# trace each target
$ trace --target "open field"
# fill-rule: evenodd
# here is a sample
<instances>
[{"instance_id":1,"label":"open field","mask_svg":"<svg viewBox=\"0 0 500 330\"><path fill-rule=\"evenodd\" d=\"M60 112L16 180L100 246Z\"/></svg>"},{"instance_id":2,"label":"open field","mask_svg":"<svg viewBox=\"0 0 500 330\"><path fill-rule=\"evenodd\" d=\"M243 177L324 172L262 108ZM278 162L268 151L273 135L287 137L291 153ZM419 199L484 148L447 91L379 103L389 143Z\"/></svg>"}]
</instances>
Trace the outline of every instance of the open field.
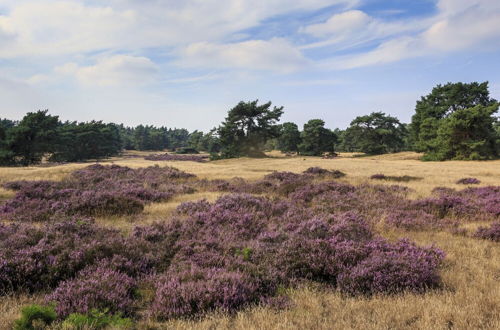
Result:
<instances>
[{"instance_id":1,"label":"open field","mask_svg":"<svg viewBox=\"0 0 500 330\"><path fill-rule=\"evenodd\" d=\"M393 295L347 296L336 290L314 285L303 285L288 292L293 304L289 309L279 311L266 307L252 307L231 315L213 313L201 319L190 320L178 319L159 323L151 318L137 323L137 328L164 329L407 329L500 329L500 243L470 237L477 227L489 224L491 220L462 222L459 227L467 231L461 235L440 229L413 231L391 228L376 224L376 233L392 241L406 236L420 245L434 244L447 254L439 273L444 283L442 287L422 294L406 293ZM427 197L435 187L450 187L458 190L466 187L455 183L459 178L474 177L481 181L480 186L500 186L500 161L476 162L470 161L420 162L416 153L401 153L374 157L353 157L347 154L335 159L323 159L312 157L286 157L276 154L264 159L233 159L205 163L183 162L147 161L141 158L117 158L102 162L135 168L147 167L155 164L172 166L203 179L227 179L239 177L252 181L257 180L274 171L289 171L299 173L311 167L340 170L347 175L337 181L358 185L369 182L374 183L369 177L380 172L388 176L411 176L419 179L406 182L374 182L389 185L396 184L412 188L408 198L415 199ZM178 194L168 201L148 204L141 214L130 216L97 216L97 223L109 227L115 227L127 232L137 225L168 218L180 203L205 198L211 203L224 193L209 191L199 191L192 194ZM50 167L0 168L0 183L17 180L62 180L73 171L86 167L89 163L60 165ZM18 317L20 306L33 302L44 301L41 294L29 295L13 295L0 298L0 328L10 329L13 320ZM0 201L13 197L15 192L0 188Z\"/></svg>"}]
</instances>

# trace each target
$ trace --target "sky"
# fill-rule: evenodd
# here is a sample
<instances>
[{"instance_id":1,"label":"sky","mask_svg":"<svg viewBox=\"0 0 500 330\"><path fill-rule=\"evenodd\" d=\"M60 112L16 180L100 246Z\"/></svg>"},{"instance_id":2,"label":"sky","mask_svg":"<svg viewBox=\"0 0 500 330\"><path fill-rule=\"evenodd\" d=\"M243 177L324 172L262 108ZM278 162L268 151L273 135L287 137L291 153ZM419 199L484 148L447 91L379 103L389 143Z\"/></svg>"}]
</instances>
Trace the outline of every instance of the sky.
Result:
<instances>
[{"instance_id":1,"label":"sky","mask_svg":"<svg viewBox=\"0 0 500 330\"><path fill-rule=\"evenodd\" d=\"M344 128L357 116L378 110L397 117L403 122L409 122L417 100L438 84L453 82L489 81L491 96L500 100L500 0L175 0L0 0L0 118L20 119L27 112L45 109L64 120L101 120L129 125L148 124L208 131L221 122L228 111L240 101L270 101L286 110L281 121L293 121L300 125L312 118L324 119L328 128Z\"/></svg>"}]
</instances>

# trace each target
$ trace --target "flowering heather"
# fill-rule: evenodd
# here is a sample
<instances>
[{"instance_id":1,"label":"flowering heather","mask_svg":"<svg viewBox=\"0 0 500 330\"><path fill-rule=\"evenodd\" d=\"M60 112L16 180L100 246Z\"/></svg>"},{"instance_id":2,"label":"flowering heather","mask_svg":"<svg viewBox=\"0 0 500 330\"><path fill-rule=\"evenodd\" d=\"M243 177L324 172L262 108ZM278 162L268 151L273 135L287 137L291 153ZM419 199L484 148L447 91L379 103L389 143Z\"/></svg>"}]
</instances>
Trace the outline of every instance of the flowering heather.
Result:
<instances>
[{"instance_id":1,"label":"flowering heather","mask_svg":"<svg viewBox=\"0 0 500 330\"><path fill-rule=\"evenodd\" d=\"M385 221L387 225L408 230L424 230L428 229L439 228L440 224L439 220L437 217L422 210L394 210L389 213L386 218Z\"/></svg>"},{"instance_id":2,"label":"flowering heather","mask_svg":"<svg viewBox=\"0 0 500 330\"><path fill-rule=\"evenodd\" d=\"M346 174L338 170L332 170L334 171L324 169L319 167L311 167L309 168L302 173L307 174L324 176L328 176L330 178L340 178L345 176Z\"/></svg>"},{"instance_id":3,"label":"flowering heather","mask_svg":"<svg viewBox=\"0 0 500 330\"><path fill-rule=\"evenodd\" d=\"M478 229L474 235L474 237L484 239L491 240L496 242L500 242L500 222L493 222L490 227L482 227L478 228Z\"/></svg>"},{"instance_id":4,"label":"flowering heather","mask_svg":"<svg viewBox=\"0 0 500 330\"><path fill-rule=\"evenodd\" d=\"M455 183L458 184L462 184L466 185L475 184L479 184L482 182L476 178L468 177L469 178L464 178L460 179Z\"/></svg>"},{"instance_id":5,"label":"flowering heather","mask_svg":"<svg viewBox=\"0 0 500 330\"><path fill-rule=\"evenodd\" d=\"M200 155L186 155L170 154L167 153L163 154L154 154L144 157L145 160L158 161L186 161L201 162L205 162L207 161L209 157L208 156Z\"/></svg>"},{"instance_id":6,"label":"flowering heather","mask_svg":"<svg viewBox=\"0 0 500 330\"><path fill-rule=\"evenodd\" d=\"M378 173L380 174L375 174L370 177L371 179L376 180L396 181L399 182L406 182L418 180L420 180L423 178L405 175L403 176L388 176Z\"/></svg>"},{"instance_id":7,"label":"flowering heather","mask_svg":"<svg viewBox=\"0 0 500 330\"><path fill-rule=\"evenodd\" d=\"M214 268L202 269L195 268L175 274L168 274L161 278L157 279L156 295L151 307L151 311L152 315L160 319L189 316L208 312L214 310L218 310L226 312L232 312L238 310L252 302L256 302L259 297L257 287L252 281L250 277L244 273Z\"/></svg>"},{"instance_id":8,"label":"flowering heather","mask_svg":"<svg viewBox=\"0 0 500 330\"><path fill-rule=\"evenodd\" d=\"M157 166L140 169L134 169L114 165L104 166L96 164L75 172L68 178L60 182L42 181L23 181L11 182L3 185L7 188L17 190L16 196L0 207L0 216L13 220L22 221L36 221L41 222L63 217L76 215L83 216L131 215L141 213L146 203L164 201L179 193L190 193L195 190L183 181L192 177L192 175L170 167L161 168Z\"/></svg>"},{"instance_id":9,"label":"flowering heather","mask_svg":"<svg viewBox=\"0 0 500 330\"><path fill-rule=\"evenodd\" d=\"M93 310L103 310L113 313L120 313L128 315L132 313L134 304L133 293L136 286L135 282L131 277L112 269L100 267L90 267L80 272L76 278L63 282L55 289L55 291L46 297L46 301L50 303L55 303L57 314L61 317L65 317L72 313L77 313L86 314Z\"/></svg>"}]
</instances>

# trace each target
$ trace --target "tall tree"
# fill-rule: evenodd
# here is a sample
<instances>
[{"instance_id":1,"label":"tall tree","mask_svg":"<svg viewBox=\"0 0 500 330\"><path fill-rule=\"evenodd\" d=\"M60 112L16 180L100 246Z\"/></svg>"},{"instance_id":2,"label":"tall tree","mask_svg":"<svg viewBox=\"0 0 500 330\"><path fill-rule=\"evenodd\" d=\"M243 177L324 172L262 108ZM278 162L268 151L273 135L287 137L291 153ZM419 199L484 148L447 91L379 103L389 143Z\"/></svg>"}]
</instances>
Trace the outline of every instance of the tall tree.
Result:
<instances>
[{"instance_id":1,"label":"tall tree","mask_svg":"<svg viewBox=\"0 0 500 330\"><path fill-rule=\"evenodd\" d=\"M277 140L277 146L278 150L285 152L298 152L298 147L301 142L300 132L297 125L291 122L284 122L281 127L280 134Z\"/></svg>"},{"instance_id":2,"label":"tall tree","mask_svg":"<svg viewBox=\"0 0 500 330\"><path fill-rule=\"evenodd\" d=\"M494 158L499 156L498 151L497 138L494 124L496 120L493 115L498 109L498 103L490 106L477 105L471 108L458 109L449 116L441 120L437 133L436 144L435 148L424 156L424 160L445 160L449 159L464 160L481 160Z\"/></svg>"},{"instance_id":3,"label":"tall tree","mask_svg":"<svg viewBox=\"0 0 500 330\"><path fill-rule=\"evenodd\" d=\"M344 138L347 141L354 147L355 151L360 151L369 154L380 154L394 152L398 152L404 149L405 145L406 130L405 126L401 124L397 118L389 116L381 112L374 112L369 115L356 117L351 123L349 128L346 130Z\"/></svg>"},{"instance_id":4,"label":"tall tree","mask_svg":"<svg viewBox=\"0 0 500 330\"><path fill-rule=\"evenodd\" d=\"M219 127L217 131L222 146L221 157L226 158L245 156L262 156L265 144L268 139L275 138L279 136L279 126L277 123L283 113L283 107L274 107L271 110L271 102L259 105L257 100L250 102L241 102L229 111L225 120Z\"/></svg>"},{"instance_id":5,"label":"tall tree","mask_svg":"<svg viewBox=\"0 0 500 330\"><path fill-rule=\"evenodd\" d=\"M337 140L336 135L330 130L324 127L325 123L322 119L312 119L307 122L304 127L301 137L302 142L299 146L299 150L300 154L304 155L315 156L319 156L326 152L334 152L334 146Z\"/></svg>"},{"instance_id":6,"label":"tall tree","mask_svg":"<svg viewBox=\"0 0 500 330\"><path fill-rule=\"evenodd\" d=\"M410 127L411 139L414 145L414 150L424 152L435 152L439 147L439 143L437 140L437 133L441 120L448 117L456 111L472 108L478 105L487 106L493 106L497 101L490 97L488 87L488 82L478 83L479 82L465 83L457 82L459 83L448 83L444 85L438 85L432 89L431 93L421 98L417 103Z\"/></svg>"},{"instance_id":7,"label":"tall tree","mask_svg":"<svg viewBox=\"0 0 500 330\"><path fill-rule=\"evenodd\" d=\"M15 156L17 162L23 165L29 165L39 163L45 154L53 152L57 136L57 130L60 123L57 116L52 116L47 114L48 110L27 113L17 125L9 129L6 143Z\"/></svg>"}]
</instances>

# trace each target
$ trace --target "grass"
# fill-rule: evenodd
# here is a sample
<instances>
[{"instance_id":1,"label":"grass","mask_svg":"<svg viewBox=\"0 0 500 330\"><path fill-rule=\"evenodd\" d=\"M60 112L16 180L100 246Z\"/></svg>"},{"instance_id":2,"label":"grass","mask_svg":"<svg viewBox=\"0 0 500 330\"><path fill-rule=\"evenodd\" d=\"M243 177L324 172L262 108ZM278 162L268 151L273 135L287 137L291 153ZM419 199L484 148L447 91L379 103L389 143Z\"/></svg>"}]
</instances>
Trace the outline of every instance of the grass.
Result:
<instances>
[{"instance_id":1,"label":"grass","mask_svg":"<svg viewBox=\"0 0 500 330\"><path fill-rule=\"evenodd\" d=\"M389 239L408 237L420 244L436 244L447 253L446 263L441 272L444 282L444 289L420 295L410 294L370 297L346 297L332 290L323 290L316 287L304 287L290 292L295 306L288 310L278 312L268 308L256 307L240 312L233 316L214 313L200 320L177 320L159 324L149 320L139 324L137 328L217 329L500 329L500 246L496 243L452 234L442 231L408 232L389 230L381 233ZM106 161L136 168L155 164L173 166L206 179L241 177L248 179L258 179L274 170L300 172L312 166L341 170L348 175L341 180L355 184L366 183L394 184L394 182L373 181L368 178L373 174L382 173L388 176L421 176L422 180L396 183L414 189L413 197L423 197L429 195L433 188L440 186L463 189L463 185L454 184L459 178L474 177L481 180L481 185L500 185L500 161L476 162L421 162L417 153L402 153L391 155L360 157L344 154L335 159L323 159L311 157L285 157L279 154L272 154L272 158L224 160L206 163L184 162L159 162L147 161L141 158L116 158ZM199 192L194 194L178 196L168 202L148 205L140 217L113 217L96 219L102 224L128 230L134 225L147 223L166 217L183 201L205 198L213 202L220 193ZM48 167L0 168L0 182L23 179L30 180L60 180L74 170L89 165L87 163ZM18 295L0 298L0 329L9 329L12 320L18 317L20 308L24 305L41 300L41 296ZM484 223L468 223L463 226L471 232ZM0 189L0 201L10 197L13 193Z\"/></svg>"}]
</instances>

